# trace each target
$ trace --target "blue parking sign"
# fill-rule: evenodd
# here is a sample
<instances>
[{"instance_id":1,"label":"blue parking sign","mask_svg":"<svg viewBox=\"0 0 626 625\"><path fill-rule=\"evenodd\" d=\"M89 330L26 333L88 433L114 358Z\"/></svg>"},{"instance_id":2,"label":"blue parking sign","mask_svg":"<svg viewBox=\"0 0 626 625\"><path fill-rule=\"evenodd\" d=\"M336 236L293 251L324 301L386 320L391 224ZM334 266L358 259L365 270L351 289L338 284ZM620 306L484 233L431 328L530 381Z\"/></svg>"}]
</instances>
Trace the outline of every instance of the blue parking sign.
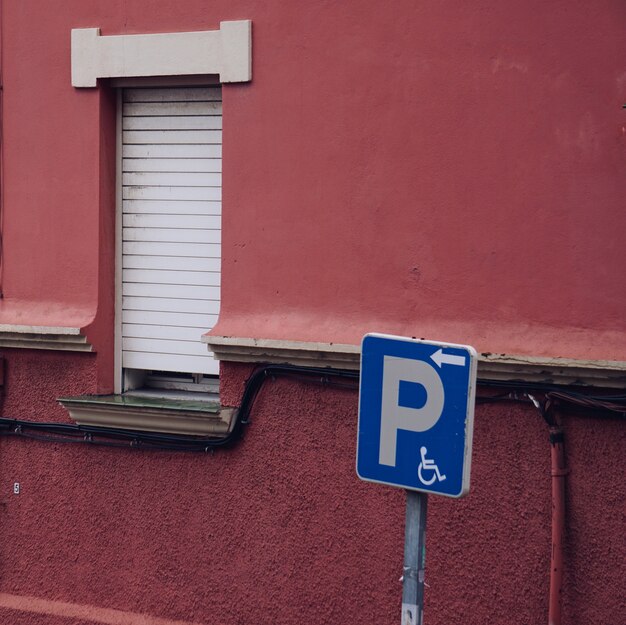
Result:
<instances>
[{"instance_id":1,"label":"blue parking sign","mask_svg":"<svg viewBox=\"0 0 626 625\"><path fill-rule=\"evenodd\" d=\"M357 449L357 474L361 479L428 493L457 497L467 494L469 487L477 359L476 350L468 346L368 333L362 342Z\"/></svg>"}]
</instances>

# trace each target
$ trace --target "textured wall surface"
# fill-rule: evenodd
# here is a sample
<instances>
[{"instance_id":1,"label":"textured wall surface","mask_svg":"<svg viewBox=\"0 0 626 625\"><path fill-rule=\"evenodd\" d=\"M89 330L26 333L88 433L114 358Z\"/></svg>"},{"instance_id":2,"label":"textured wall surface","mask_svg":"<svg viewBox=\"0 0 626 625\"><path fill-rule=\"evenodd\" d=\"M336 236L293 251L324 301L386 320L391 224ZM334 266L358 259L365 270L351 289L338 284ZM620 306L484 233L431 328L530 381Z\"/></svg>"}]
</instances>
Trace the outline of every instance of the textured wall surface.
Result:
<instances>
[{"instance_id":1,"label":"textured wall surface","mask_svg":"<svg viewBox=\"0 0 626 625\"><path fill-rule=\"evenodd\" d=\"M4 417L66 422L56 397L111 390L112 369L115 157L115 90L105 82L98 89L76 90L70 85L70 29L100 26L103 35L214 29L224 19L253 20L253 82L224 87L223 309L217 332L234 336L350 342L373 330L473 344L479 350L626 361L623 276L626 180L623 176L626 90L624 12L618 0L489 1L436 3L221 0L66 0L53 8L42 0L2 2L3 183L1 323L84 326L97 355L8 350ZM362 483L355 477L356 393L280 379L268 381L258 398L243 442L208 456L145 452L0 438L0 622L16 625L214 625L328 623L396 624L400 607L404 496L399 490ZM497 404L477 408L471 495L460 501L430 498L425 619L429 625L537 624L547 620L550 537L550 452L545 424L530 405ZM618 624L626 612L624 539L623 421L563 415L568 463L564 609L565 623ZM249 367L224 366L221 395L226 405L238 405Z\"/></svg>"},{"instance_id":2,"label":"textured wall surface","mask_svg":"<svg viewBox=\"0 0 626 625\"><path fill-rule=\"evenodd\" d=\"M268 381L258 397L244 440L232 449L205 455L138 452L2 438L0 446L0 615L6 623L61 625L84 622L138 625L225 624L366 623L374 625L399 621L405 495L399 490L360 482L355 475L356 393L278 379ZM459 502L431 496L428 515L426 619L432 624L510 623L532 625L546 620L550 529L549 447L545 425L532 407L499 404L477 409L471 494ZM625 444L623 425L616 422L564 417L568 460L566 572L564 598L565 622L617 623L623 614L625 569L622 524L625 490L618 460ZM30 383L19 371L32 363L11 352L7 417L26 402L42 421L56 415L54 403L44 397L89 386L92 362L76 357L56 356L56 371L27 402ZM231 365L225 372L224 400L236 404L249 367ZM20 481L21 494L12 495L12 484Z\"/></svg>"},{"instance_id":3,"label":"textured wall surface","mask_svg":"<svg viewBox=\"0 0 626 625\"><path fill-rule=\"evenodd\" d=\"M4 299L0 304L0 320L16 319L18 303L29 303L40 324L46 316L60 324L63 307L85 326L110 311L111 260L114 171L109 87L75 90L70 83L70 28L100 26L103 35L214 29L222 19L253 20L253 81L224 86L223 313L218 331L228 335L356 343L367 329L474 344L479 351L619 360L626 358L626 338L621 280L626 253L620 234L626 229L624 159L626 82L623 8L618 0L533 2L497 1L427 3L399 0L392 3L311 1L306 3L184 0L67 0L55 12L39 0L4 3ZM111 326L97 322L89 338L105 347Z\"/></svg>"},{"instance_id":4,"label":"textured wall surface","mask_svg":"<svg viewBox=\"0 0 626 625\"><path fill-rule=\"evenodd\" d=\"M472 344L480 351L622 360L626 357L621 272L626 263L626 248L616 232L626 228L624 160L626 81L623 6L614 0L592 3L576 2L318 3L283 5L278 19L254 21L254 78L252 84L225 90L223 315L216 334L357 343L365 329Z\"/></svg>"}]
</instances>

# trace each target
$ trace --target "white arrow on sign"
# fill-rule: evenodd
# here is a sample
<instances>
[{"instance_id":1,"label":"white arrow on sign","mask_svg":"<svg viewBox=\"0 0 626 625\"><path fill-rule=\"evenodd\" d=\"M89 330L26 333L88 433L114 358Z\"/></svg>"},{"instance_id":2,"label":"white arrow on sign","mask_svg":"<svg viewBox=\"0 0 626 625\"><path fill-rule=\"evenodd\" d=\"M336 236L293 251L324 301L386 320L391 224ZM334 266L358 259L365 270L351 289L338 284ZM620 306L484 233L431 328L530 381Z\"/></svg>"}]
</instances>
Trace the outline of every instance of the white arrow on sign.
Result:
<instances>
[{"instance_id":1,"label":"white arrow on sign","mask_svg":"<svg viewBox=\"0 0 626 625\"><path fill-rule=\"evenodd\" d=\"M464 356L460 356L448 354L443 353L442 349L440 348L429 357L436 363L439 368L444 364L448 364L458 366L464 366L466 360Z\"/></svg>"}]
</instances>

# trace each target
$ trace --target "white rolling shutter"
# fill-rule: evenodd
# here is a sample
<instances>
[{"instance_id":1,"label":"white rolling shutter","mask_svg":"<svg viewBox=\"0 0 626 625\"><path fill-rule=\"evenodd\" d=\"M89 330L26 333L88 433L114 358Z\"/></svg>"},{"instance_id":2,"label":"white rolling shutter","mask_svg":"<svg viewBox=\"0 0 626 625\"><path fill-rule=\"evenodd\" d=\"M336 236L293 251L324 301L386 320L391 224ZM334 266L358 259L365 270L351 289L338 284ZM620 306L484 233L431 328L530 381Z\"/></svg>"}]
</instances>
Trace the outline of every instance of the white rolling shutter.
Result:
<instances>
[{"instance_id":1,"label":"white rolling shutter","mask_svg":"<svg viewBox=\"0 0 626 625\"><path fill-rule=\"evenodd\" d=\"M216 323L220 302L221 213L221 142L222 112L220 87L191 88L125 89L123 93L122 134L122 364L124 368L192 373L217 374L218 365L199 338Z\"/></svg>"}]
</instances>

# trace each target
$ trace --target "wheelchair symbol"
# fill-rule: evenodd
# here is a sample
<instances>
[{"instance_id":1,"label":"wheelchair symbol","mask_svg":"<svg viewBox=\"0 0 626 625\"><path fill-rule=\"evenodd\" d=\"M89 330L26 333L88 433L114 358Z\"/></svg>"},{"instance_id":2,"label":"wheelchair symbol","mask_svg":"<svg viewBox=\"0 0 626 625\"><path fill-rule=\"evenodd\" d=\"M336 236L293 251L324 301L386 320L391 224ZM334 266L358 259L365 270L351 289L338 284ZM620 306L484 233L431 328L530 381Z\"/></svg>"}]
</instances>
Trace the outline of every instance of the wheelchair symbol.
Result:
<instances>
[{"instance_id":1,"label":"wheelchair symbol","mask_svg":"<svg viewBox=\"0 0 626 625\"><path fill-rule=\"evenodd\" d=\"M441 473L434 460L426 458L427 449L424 445L420 449L421 461L418 467L418 478L425 486L432 485L436 480L442 483L447 477ZM429 480L423 478L423 471L433 471L432 475Z\"/></svg>"}]
</instances>

